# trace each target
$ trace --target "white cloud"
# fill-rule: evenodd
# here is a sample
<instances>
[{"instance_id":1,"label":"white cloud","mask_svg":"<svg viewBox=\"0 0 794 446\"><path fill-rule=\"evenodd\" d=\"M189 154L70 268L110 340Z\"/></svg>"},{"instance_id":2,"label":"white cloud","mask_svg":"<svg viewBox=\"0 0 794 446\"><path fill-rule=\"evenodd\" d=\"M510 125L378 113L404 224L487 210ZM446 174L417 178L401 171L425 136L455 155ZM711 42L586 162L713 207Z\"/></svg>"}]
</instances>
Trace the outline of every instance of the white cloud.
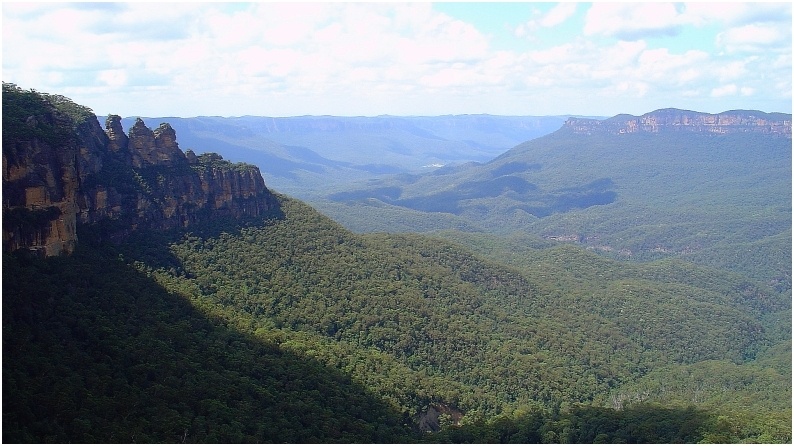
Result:
<instances>
[{"instance_id":1,"label":"white cloud","mask_svg":"<svg viewBox=\"0 0 794 446\"><path fill-rule=\"evenodd\" d=\"M667 4L594 4L588 12L584 35L572 35L549 47L534 43L523 51L498 49L484 30L434 10L431 4L319 3L175 4L152 11L153 4L61 4L49 7L21 4L3 4L3 79L30 88L68 95L102 113L165 115L318 114L411 113L434 109L442 113L526 113L531 103L558 108L548 113L608 113L597 108L617 107L631 100L664 100L667 107L678 98L777 98L791 95L790 29L785 33L786 20L753 22L753 17L767 16L778 9L755 13L749 8L720 7L712 14L705 8ZM725 54L712 54L698 50L681 51L650 46L641 36L677 33L683 26L728 23L734 28L719 27L721 35L708 34ZM577 4L563 3L523 24L525 32L563 24L576 13ZM473 104L486 104L493 109L472 109ZM144 92L157 91L157 98L144 98ZM142 107L162 107L148 112Z\"/></svg>"},{"instance_id":2,"label":"white cloud","mask_svg":"<svg viewBox=\"0 0 794 446\"><path fill-rule=\"evenodd\" d=\"M720 64L713 63L708 54L702 51L693 50L680 54L675 54L664 48L648 48L644 41L631 42L619 41L611 45L600 46L584 41L562 45L541 51L531 51L526 54L525 70L530 73L531 82L559 86L589 86L603 92L630 92L643 96L662 92L666 93L684 87L691 88L692 84L698 82L707 82L717 74ZM543 83L537 78L548 79Z\"/></svg>"},{"instance_id":3,"label":"white cloud","mask_svg":"<svg viewBox=\"0 0 794 446\"><path fill-rule=\"evenodd\" d=\"M721 82L727 82L734 81L746 76L748 73L746 66L748 61L739 60L725 63L720 65L717 69L718 80Z\"/></svg>"},{"instance_id":4,"label":"white cloud","mask_svg":"<svg viewBox=\"0 0 794 446\"><path fill-rule=\"evenodd\" d=\"M585 20L584 34L589 36L594 35L614 36L626 40L636 40L651 35L669 35L676 34L684 23L679 10L673 3L594 3L587 12Z\"/></svg>"},{"instance_id":5,"label":"white cloud","mask_svg":"<svg viewBox=\"0 0 794 446\"><path fill-rule=\"evenodd\" d=\"M621 81L604 91L608 93L615 93L623 95L626 94L636 97L645 97L649 90L649 87L647 83L639 81Z\"/></svg>"},{"instance_id":6,"label":"white cloud","mask_svg":"<svg viewBox=\"0 0 794 446\"><path fill-rule=\"evenodd\" d=\"M734 84L729 84L722 86L718 87L711 90L711 97L720 97L732 95L736 94L739 88Z\"/></svg>"},{"instance_id":7,"label":"white cloud","mask_svg":"<svg viewBox=\"0 0 794 446\"><path fill-rule=\"evenodd\" d=\"M739 26L755 22L791 22L791 4L787 2L722 2L716 4L712 2L693 2L685 4L682 15L684 21L697 26L701 26L715 22L719 22L729 26Z\"/></svg>"},{"instance_id":8,"label":"white cloud","mask_svg":"<svg viewBox=\"0 0 794 446\"><path fill-rule=\"evenodd\" d=\"M732 28L718 34L716 40L717 45L730 53L743 52L757 53L764 51L773 51L777 49L790 52L791 46L791 27L780 24L766 23L758 23Z\"/></svg>"},{"instance_id":9,"label":"white cloud","mask_svg":"<svg viewBox=\"0 0 794 446\"><path fill-rule=\"evenodd\" d=\"M552 28L565 22L576 14L578 8L578 4L570 2L566 2L558 4L546 13L543 13L536 9L532 12L535 17L524 23L520 24L513 30L513 34L517 37L534 39L534 33L541 28Z\"/></svg>"},{"instance_id":10,"label":"white cloud","mask_svg":"<svg viewBox=\"0 0 794 446\"><path fill-rule=\"evenodd\" d=\"M755 89L754 88L746 87L742 87L740 90L741 95L744 96L751 96L755 93Z\"/></svg>"},{"instance_id":11,"label":"white cloud","mask_svg":"<svg viewBox=\"0 0 794 446\"><path fill-rule=\"evenodd\" d=\"M577 3L561 3L557 5L552 9L542 18L538 22L539 25L545 27L554 27L564 22L575 14L578 6Z\"/></svg>"},{"instance_id":12,"label":"white cloud","mask_svg":"<svg viewBox=\"0 0 794 446\"><path fill-rule=\"evenodd\" d=\"M752 24L780 29L791 29L791 4L786 2L772 3L744 2L717 3L709 2L672 3L643 2L638 4L634 2L616 3L594 3L587 12L584 35L605 35L627 40L635 40L652 36L678 34L683 27L688 25L701 27L712 24L726 25L732 27L741 27ZM764 37L768 39L768 30L763 30Z\"/></svg>"},{"instance_id":13,"label":"white cloud","mask_svg":"<svg viewBox=\"0 0 794 446\"><path fill-rule=\"evenodd\" d=\"M538 65L549 65L566 63L569 61L575 60L582 52L582 47L573 43L569 43L543 50L532 51L528 53L528 55L531 61Z\"/></svg>"},{"instance_id":14,"label":"white cloud","mask_svg":"<svg viewBox=\"0 0 794 446\"><path fill-rule=\"evenodd\" d=\"M98 80L106 85L113 87L121 87L127 85L127 76L124 70L111 69L113 70L104 70L100 71L97 77Z\"/></svg>"},{"instance_id":15,"label":"white cloud","mask_svg":"<svg viewBox=\"0 0 794 446\"><path fill-rule=\"evenodd\" d=\"M642 78L648 80L653 80L662 84L679 85L681 80L682 72L684 80L691 81L703 68L707 68L709 61L709 55L703 51L693 50L688 51L683 54L671 54L668 49L664 48L652 49L645 51L639 56L638 63L638 75Z\"/></svg>"}]
</instances>

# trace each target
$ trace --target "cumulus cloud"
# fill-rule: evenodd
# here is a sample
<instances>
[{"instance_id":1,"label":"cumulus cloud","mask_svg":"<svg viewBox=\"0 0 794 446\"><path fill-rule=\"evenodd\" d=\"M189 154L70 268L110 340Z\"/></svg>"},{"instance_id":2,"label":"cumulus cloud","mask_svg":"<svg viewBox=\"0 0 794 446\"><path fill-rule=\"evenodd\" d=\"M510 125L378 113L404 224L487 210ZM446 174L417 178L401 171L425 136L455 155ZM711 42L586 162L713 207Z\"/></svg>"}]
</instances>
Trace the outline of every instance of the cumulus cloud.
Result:
<instances>
[{"instance_id":1,"label":"cumulus cloud","mask_svg":"<svg viewBox=\"0 0 794 446\"><path fill-rule=\"evenodd\" d=\"M635 99L668 101L672 98L759 98L775 87L775 97L790 95L791 81L790 19L766 20L782 10L780 6L759 11L732 4L710 9L694 5L630 3L620 4L594 3L587 12L582 33L557 42L509 49L497 47L490 35L474 25L434 10L432 4L316 3L172 4L153 13L151 4L68 4L4 3L3 8L3 66L5 81L66 95L103 112L159 115L326 114L535 113L597 113L600 106ZM648 44L652 36L673 36L687 26L720 25L720 34L710 33L722 55L695 49L683 51ZM523 22L524 32L558 27L583 14L581 4L562 3ZM526 109L529 105L552 107L548 110ZM148 106L168 110L146 112ZM157 100L145 95L157 90Z\"/></svg>"},{"instance_id":2,"label":"cumulus cloud","mask_svg":"<svg viewBox=\"0 0 794 446\"><path fill-rule=\"evenodd\" d=\"M127 85L127 75L125 71L112 69L110 70L101 70L97 76L97 80L98 80L106 85L113 87L118 87Z\"/></svg>"},{"instance_id":3,"label":"cumulus cloud","mask_svg":"<svg viewBox=\"0 0 794 446\"><path fill-rule=\"evenodd\" d=\"M543 17L538 22L539 25L545 27L554 27L564 22L575 14L577 9L577 3L560 3L553 8Z\"/></svg>"},{"instance_id":4,"label":"cumulus cloud","mask_svg":"<svg viewBox=\"0 0 794 446\"><path fill-rule=\"evenodd\" d=\"M774 51L778 49L782 50L788 47L790 51L791 33L790 22L788 27L773 23L755 23L728 29L728 30L718 34L716 40L717 45L730 53L736 53L740 52L749 53L756 53L764 51Z\"/></svg>"},{"instance_id":5,"label":"cumulus cloud","mask_svg":"<svg viewBox=\"0 0 794 446\"><path fill-rule=\"evenodd\" d=\"M659 35L673 35L678 33L681 27L686 21L682 20L680 6L670 3L594 3L588 11L585 20L584 35L600 35L611 36L626 40L638 40L644 37Z\"/></svg>"},{"instance_id":6,"label":"cumulus cloud","mask_svg":"<svg viewBox=\"0 0 794 446\"><path fill-rule=\"evenodd\" d=\"M750 87L742 87L740 90L741 95L744 96L751 96L755 93L755 89Z\"/></svg>"},{"instance_id":7,"label":"cumulus cloud","mask_svg":"<svg viewBox=\"0 0 794 446\"><path fill-rule=\"evenodd\" d=\"M721 97L731 95L735 95L739 89L735 84L730 84L718 87L711 90L711 97Z\"/></svg>"},{"instance_id":8,"label":"cumulus cloud","mask_svg":"<svg viewBox=\"0 0 794 446\"><path fill-rule=\"evenodd\" d=\"M172 87L194 87L198 84L210 85L227 80L238 82L256 78L274 79L291 77L303 88L334 81L343 82L351 71L359 81L383 79L404 80L433 76L440 80L446 74L458 80L471 77L465 68L456 67L455 63L480 61L485 57L488 46L485 37L472 26L433 11L428 4L411 4L394 7L359 4L253 4L248 8L230 12L216 7L168 7L164 18L152 13L150 3L145 9L132 3L102 19L103 10L87 11L58 7L52 10L26 7L4 8L5 17L37 14L34 20L10 21L4 31L5 42L16 42L14 46L4 45L4 69L19 78L28 78L42 84L52 71L96 68L95 77L108 87L135 86L132 82L149 74L166 74Z\"/></svg>"},{"instance_id":9,"label":"cumulus cloud","mask_svg":"<svg viewBox=\"0 0 794 446\"><path fill-rule=\"evenodd\" d=\"M598 35L608 36L626 40L636 40L657 36L670 36L678 34L686 26L701 27L716 24L729 27L728 31L722 33L717 43L731 50L745 48L749 51L757 50L759 45L782 45L791 40L791 3L722 3L716 4L709 2L679 3L630 3L595 3L589 9L585 19L584 34L589 36Z\"/></svg>"},{"instance_id":10,"label":"cumulus cloud","mask_svg":"<svg viewBox=\"0 0 794 446\"><path fill-rule=\"evenodd\" d=\"M528 82L537 84L541 83L547 87L572 87L591 86L596 94L608 96L628 95L634 97L642 97L655 93L660 94L691 87L694 83L706 81L718 76L721 65L710 60L709 55L702 51L693 50L680 54L675 54L666 49L649 48L644 41L632 42L619 41L611 45L598 46L585 41L567 44L540 51L531 51L526 54L524 66L529 75ZM546 80L541 82L538 78Z\"/></svg>"},{"instance_id":11,"label":"cumulus cloud","mask_svg":"<svg viewBox=\"0 0 794 446\"><path fill-rule=\"evenodd\" d=\"M534 10L534 18L517 26L513 32L516 37L533 37L531 34L541 28L551 28L559 25L565 22L577 12L578 6L576 3L569 3L560 3L555 6L546 13L542 13L538 10Z\"/></svg>"},{"instance_id":12,"label":"cumulus cloud","mask_svg":"<svg viewBox=\"0 0 794 446\"><path fill-rule=\"evenodd\" d=\"M791 23L791 4L787 2L727 2L716 4L709 2L694 2L684 4L681 14L683 21L698 26L702 26L709 23L718 22L731 27L757 22L786 22Z\"/></svg>"}]
</instances>

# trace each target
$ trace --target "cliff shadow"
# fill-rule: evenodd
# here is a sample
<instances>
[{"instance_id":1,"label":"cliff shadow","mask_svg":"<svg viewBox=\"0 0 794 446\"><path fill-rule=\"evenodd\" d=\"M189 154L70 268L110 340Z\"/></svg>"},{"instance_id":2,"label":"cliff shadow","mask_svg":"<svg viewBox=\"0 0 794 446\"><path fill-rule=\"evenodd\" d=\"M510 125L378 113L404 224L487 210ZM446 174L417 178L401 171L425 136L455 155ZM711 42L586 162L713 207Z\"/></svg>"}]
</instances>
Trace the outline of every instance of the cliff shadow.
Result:
<instances>
[{"instance_id":1,"label":"cliff shadow","mask_svg":"<svg viewBox=\"0 0 794 446\"><path fill-rule=\"evenodd\" d=\"M201 303L158 284L155 279L116 258L113 250L80 246L72 256L44 259L3 255L3 441L17 443L127 443L131 442L198 443L371 443L404 442L411 439L410 420L339 370L282 347L278 331L243 332L235 328L236 323L210 303Z\"/></svg>"},{"instance_id":2,"label":"cliff shadow","mask_svg":"<svg viewBox=\"0 0 794 446\"><path fill-rule=\"evenodd\" d=\"M187 227L166 230L144 229L133 231L125 231L123 238L107 235L115 232L113 222L104 221L94 225L79 225L77 229L79 243L87 245L95 249L105 248L117 251L122 260L141 262L153 269L164 269L175 275L188 275L183 269L181 261L170 251L170 246L190 234L203 238L216 238L222 234L239 235L244 228L265 226L284 219L285 215L281 207L281 198L276 196L274 208L257 217L241 217L223 216L210 218L194 223Z\"/></svg>"}]
</instances>

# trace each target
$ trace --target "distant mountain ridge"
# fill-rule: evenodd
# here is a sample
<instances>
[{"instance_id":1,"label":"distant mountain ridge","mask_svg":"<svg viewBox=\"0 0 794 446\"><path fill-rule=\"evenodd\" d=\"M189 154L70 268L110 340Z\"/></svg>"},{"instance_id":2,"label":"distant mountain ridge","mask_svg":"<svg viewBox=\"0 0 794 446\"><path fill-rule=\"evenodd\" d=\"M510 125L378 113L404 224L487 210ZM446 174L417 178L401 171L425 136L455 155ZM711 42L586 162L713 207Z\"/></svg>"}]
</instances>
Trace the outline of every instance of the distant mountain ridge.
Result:
<instances>
[{"instance_id":1,"label":"distant mountain ridge","mask_svg":"<svg viewBox=\"0 0 794 446\"><path fill-rule=\"evenodd\" d=\"M145 122L149 119L195 121L206 125L211 123L219 125L236 127L240 132L262 133L267 134L321 132L404 130L412 134L429 136L435 138L450 136L449 132L476 131L486 133L503 134L508 125L514 130L506 132L515 137L525 137L526 132L534 133L545 128L556 128L569 116L511 116L480 114L466 114L462 115L412 116L381 115L377 116L350 116L312 115L284 117L254 116L250 115L235 117L201 116L189 118L183 117L141 117ZM133 120L138 118L130 117L124 119Z\"/></svg>"},{"instance_id":2,"label":"distant mountain ridge","mask_svg":"<svg viewBox=\"0 0 794 446\"><path fill-rule=\"evenodd\" d=\"M578 134L594 134L598 133L617 134L637 133L641 132L654 133L677 131L724 134L737 133L756 133L780 135L791 137L791 115L782 113L767 113L755 110L733 110L715 114L670 108L653 111L639 116L621 114L605 120L599 120L583 118L569 118L563 126Z\"/></svg>"},{"instance_id":3,"label":"distant mountain ridge","mask_svg":"<svg viewBox=\"0 0 794 446\"><path fill-rule=\"evenodd\" d=\"M360 232L394 231L396 220L403 231L432 231L458 227L498 233L519 232L559 241L571 241L614 257L646 260L677 256L755 276L786 290L790 285L791 183L791 115L750 111L733 111L715 115L666 108L640 116L620 115L604 120L572 119L556 132L520 144L488 162L438 170L424 175L384 177L347 190L328 192L329 204L317 204L318 208L347 227Z\"/></svg>"},{"instance_id":4,"label":"distant mountain ridge","mask_svg":"<svg viewBox=\"0 0 794 446\"><path fill-rule=\"evenodd\" d=\"M230 160L257 164L273 189L305 200L330 187L389 174L426 172L442 166L453 166L471 162L486 162L518 144L553 132L561 128L568 116L507 116L485 115L407 116L387 116L370 117L318 116L272 117L259 116L175 118L167 117L140 118L153 128L166 121L179 133L181 146L199 151L211 150ZM136 118L128 116L121 121L126 127L132 126Z\"/></svg>"}]
</instances>

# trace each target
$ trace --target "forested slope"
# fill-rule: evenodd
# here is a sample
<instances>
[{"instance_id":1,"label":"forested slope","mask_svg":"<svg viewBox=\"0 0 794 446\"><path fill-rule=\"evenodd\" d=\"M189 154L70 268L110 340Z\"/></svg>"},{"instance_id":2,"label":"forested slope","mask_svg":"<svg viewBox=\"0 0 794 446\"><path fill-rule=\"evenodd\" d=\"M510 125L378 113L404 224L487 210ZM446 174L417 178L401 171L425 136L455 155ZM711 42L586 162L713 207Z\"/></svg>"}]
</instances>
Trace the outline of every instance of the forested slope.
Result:
<instances>
[{"instance_id":1,"label":"forested slope","mask_svg":"<svg viewBox=\"0 0 794 446\"><path fill-rule=\"evenodd\" d=\"M523 425L524 440L596 439L585 431L607 410L616 423L663 423L680 416L695 420L691 432L671 431L657 438L616 430L601 433L626 440L687 441L708 438L720 419L737 427L728 433L732 440L770 441L790 438L790 398L766 399L771 394L790 395L790 370L779 369L786 342L765 318L791 309L787 298L711 270L703 283L696 272L663 264L632 270L569 246L540 251L533 262L518 269L483 259L454 244L412 235L354 235L300 202L280 196L280 213L264 221L209 223L186 232L141 233L120 246L90 243L90 234L83 234L84 246L74 258L37 261L7 257L4 268L4 439L20 441L133 441L178 441L184 436L195 441L402 441L436 425L462 424L459 441L483 441ZM702 401L680 401L682 372L696 375L715 368L729 371L699 388ZM728 399L722 377L732 380ZM580 430L569 427L576 412ZM756 401L750 412L742 399ZM655 401L670 406L637 406ZM539 424L530 430L527 414ZM765 352L766 362L752 360ZM163 412L166 420L152 427ZM47 398L55 404L38 407Z\"/></svg>"},{"instance_id":2,"label":"forested slope","mask_svg":"<svg viewBox=\"0 0 794 446\"><path fill-rule=\"evenodd\" d=\"M238 329L215 305L191 299L160 286L151 276L112 257L110 252L81 246L71 258L28 259L5 256L3 263L3 441L13 443L144 443L355 442L401 442L410 437L401 414L342 371L326 365L266 337Z\"/></svg>"},{"instance_id":3,"label":"forested slope","mask_svg":"<svg viewBox=\"0 0 794 446\"><path fill-rule=\"evenodd\" d=\"M578 243L604 255L625 260L644 261L674 257L743 274L788 290L791 286L791 138L780 134L740 133L723 134L674 131L651 133L578 133L567 126L551 134L518 145L487 163L434 172L426 175L382 177L346 191L329 194L328 201L316 203L323 212L354 231L426 231L450 229L452 220L459 229L504 234L521 233ZM431 223L433 215L438 218L436 226Z\"/></svg>"}]
</instances>

